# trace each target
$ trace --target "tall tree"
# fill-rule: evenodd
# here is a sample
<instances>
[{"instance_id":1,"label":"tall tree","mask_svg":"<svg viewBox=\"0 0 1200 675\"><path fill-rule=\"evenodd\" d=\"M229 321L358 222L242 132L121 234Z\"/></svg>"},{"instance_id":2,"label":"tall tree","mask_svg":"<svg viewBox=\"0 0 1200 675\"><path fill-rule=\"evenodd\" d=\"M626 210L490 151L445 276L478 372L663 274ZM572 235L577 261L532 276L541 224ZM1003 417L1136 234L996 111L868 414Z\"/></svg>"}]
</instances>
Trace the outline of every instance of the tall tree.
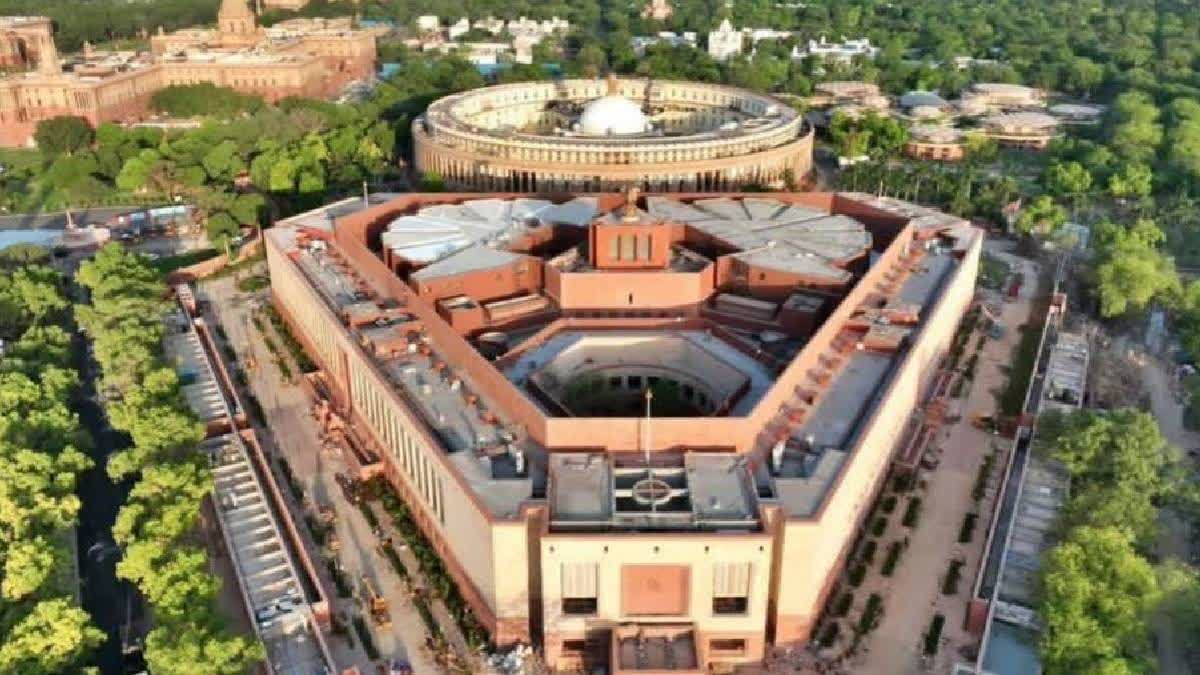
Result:
<instances>
[{"instance_id":1,"label":"tall tree","mask_svg":"<svg viewBox=\"0 0 1200 675\"><path fill-rule=\"evenodd\" d=\"M70 154L86 148L90 145L93 139L93 131L86 119L76 116L58 116L38 122L34 135L35 142L40 150L49 156L64 154Z\"/></svg>"}]
</instances>

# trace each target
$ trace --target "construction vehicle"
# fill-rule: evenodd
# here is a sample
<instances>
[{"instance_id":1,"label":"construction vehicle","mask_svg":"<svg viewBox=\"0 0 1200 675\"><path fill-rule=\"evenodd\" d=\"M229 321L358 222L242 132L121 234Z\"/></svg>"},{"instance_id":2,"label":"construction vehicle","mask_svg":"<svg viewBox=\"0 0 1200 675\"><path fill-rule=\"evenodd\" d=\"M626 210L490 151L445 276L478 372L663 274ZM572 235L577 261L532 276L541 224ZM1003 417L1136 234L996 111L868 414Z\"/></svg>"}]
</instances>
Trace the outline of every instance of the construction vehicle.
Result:
<instances>
[{"instance_id":1,"label":"construction vehicle","mask_svg":"<svg viewBox=\"0 0 1200 675\"><path fill-rule=\"evenodd\" d=\"M365 574L362 578L362 582L365 594L365 600L373 620L379 626L383 628L390 628L391 624L390 614L387 600L378 592L369 578Z\"/></svg>"}]
</instances>

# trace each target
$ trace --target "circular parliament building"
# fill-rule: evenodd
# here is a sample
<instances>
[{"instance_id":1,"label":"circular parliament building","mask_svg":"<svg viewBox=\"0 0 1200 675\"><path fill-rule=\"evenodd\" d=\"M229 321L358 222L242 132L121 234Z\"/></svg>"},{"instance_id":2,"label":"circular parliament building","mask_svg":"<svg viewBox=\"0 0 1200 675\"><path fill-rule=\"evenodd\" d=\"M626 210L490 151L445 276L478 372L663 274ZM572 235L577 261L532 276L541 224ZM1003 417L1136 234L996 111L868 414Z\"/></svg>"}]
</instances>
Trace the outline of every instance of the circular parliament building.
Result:
<instances>
[{"instance_id":1,"label":"circular parliament building","mask_svg":"<svg viewBox=\"0 0 1200 675\"><path fill-rule=\"evenodd\" d=\"M811 169L813 132L798 112L773 97L727 86L688 82L620 79L610 76L607 81L592 79L498 85L452 95L436 101L413 123L414 157L418 172L440 176L449 188L468 191L569 192L610 191L635 184L648 191L733 191L749 186L779 187L801 180Z\"/></svg>"}]
</instances>

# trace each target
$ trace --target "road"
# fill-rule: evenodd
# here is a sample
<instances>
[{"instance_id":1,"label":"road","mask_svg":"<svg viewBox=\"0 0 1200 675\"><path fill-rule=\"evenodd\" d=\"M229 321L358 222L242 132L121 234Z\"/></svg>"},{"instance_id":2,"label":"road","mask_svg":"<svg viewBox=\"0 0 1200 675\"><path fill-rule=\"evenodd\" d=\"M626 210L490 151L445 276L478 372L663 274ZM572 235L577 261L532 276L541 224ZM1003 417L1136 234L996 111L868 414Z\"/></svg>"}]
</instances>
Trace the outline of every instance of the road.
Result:
<instances>
[{"instance_id":1,"label":"road","mask_svg":"<svg viewBox=\"0 0 1200 675\"><path fill-rule=\"evenodd\" d=\"M0 230L29 229L65 229L67 220L65 211L55 213L31 213L6 215L0 216ZM71 210L74 222L78 225L102 225L110 219L117 216L150 208L141 206L126 206Z\"/></svg>"},{"instance_id":2,"label":"road","mask_svg":"<svg viewBox=\"0 0 1200 675\"><path fill-rule=\"evenodd\" d=\"M107 634L108 638L95 652L94 663L105 675L119 675L125 672L122 653L122 628L127 620L139 621L141 617L141 598L131 584L116 577L115 568L121 553L112 538L112 529L118 511L128 495L130 483L114 484L106 474L106 461L111 454L129 445L128 437L109 428L103 411L94 398L94 382L99 375L98 368L87 356L86 341L77 334L75 342L76 367L80 370L82 385L78 400L74 406L82 424L94 441L89 454L95 465L80 476L77 489L81 502L77 532L78 560L81 578L81 602L95 625Z\"/></svg>"},{"instance_id":3,"label":"road","mask_svg":"<svg viewBox=\"0 0 1200 675\"><path fill-rule=\"evenodd\" d=\"M1151 398L1151 406L1162 433L1167 440L1185 451L1200 446L1200 434L1186 430L1182 422L1183 407L1178 403L1173 394L1171 377L1160 362L1154 359L1146 359L1142 367L1144 381ZM1157 641L1159 664L1159 672L1163 675L1191 675L1193 671L1188 666L1181 641L1196 638L1176 634L1175 628L1171 623L1160 618L1157 627ZM1187 524L1164 509L1160 518L1162 529L1157 553L1164 559L1171 557L1187 561L1189 557L1189 533Z\"/></svg>"}]
</instances>

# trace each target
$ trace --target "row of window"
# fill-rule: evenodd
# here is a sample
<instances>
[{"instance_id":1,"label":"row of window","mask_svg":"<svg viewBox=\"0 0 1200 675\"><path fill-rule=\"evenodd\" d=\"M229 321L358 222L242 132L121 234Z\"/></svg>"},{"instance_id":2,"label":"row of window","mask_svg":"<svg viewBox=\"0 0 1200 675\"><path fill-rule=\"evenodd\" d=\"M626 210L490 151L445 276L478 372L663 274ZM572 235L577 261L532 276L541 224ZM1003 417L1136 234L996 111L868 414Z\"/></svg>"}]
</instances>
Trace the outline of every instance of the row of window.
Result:
<instances>
[{"instance_id":1,"label":"row of window","mask_svg":"<svg viewBox=\"0 0 1200 675\"><path fill-rule=\"evenodd\" d=\"M723 638L714 638L709 640L709 654L724 656L744 656L747 652L747 641L743 639ZM569 639L562 642L562 655L568 657L584 655L587 651L587 641L583 639Z\"/></svg>"},{"instance_id":2,"label":"row of window","mask_svg":"<svg viewBox=\"0 0 1200 675\"><path fill-rule=\"evenodd\" d=\"M622 234L609 239L609 256L611 260L626 261L650 261L652 257L653 245L653 235Z\"/></svg>"},{"instance_id":3,"label":"row of window","mask_svg":"<svg viewBox=\"0 0 1200 675\"><path fill-rule=\"evenodd\" d=\"M749 598L751 586L752 563L716 562L712 566L711 612L715 616L745 615L749 610ZM564 615L575 616L593 616L598 613L599 569L597 563L585 562L562 563L560 582L561 610Z\"/></svg>"},{"instance_id":4,"label":"row of window","mask_svg":"<svg viewBox=\"0 0 1200 675\"><path fill-rule=\"evenodd\" d=\"M444 496L441 477L429 457L427 449L401 420L384 392L379 389L378 383L371 379L358 367L351 367L351 389L354 405L369 422L383 440L412 488L419 493L441 524L445 524Z\"/></svg>"}]
</instances>

